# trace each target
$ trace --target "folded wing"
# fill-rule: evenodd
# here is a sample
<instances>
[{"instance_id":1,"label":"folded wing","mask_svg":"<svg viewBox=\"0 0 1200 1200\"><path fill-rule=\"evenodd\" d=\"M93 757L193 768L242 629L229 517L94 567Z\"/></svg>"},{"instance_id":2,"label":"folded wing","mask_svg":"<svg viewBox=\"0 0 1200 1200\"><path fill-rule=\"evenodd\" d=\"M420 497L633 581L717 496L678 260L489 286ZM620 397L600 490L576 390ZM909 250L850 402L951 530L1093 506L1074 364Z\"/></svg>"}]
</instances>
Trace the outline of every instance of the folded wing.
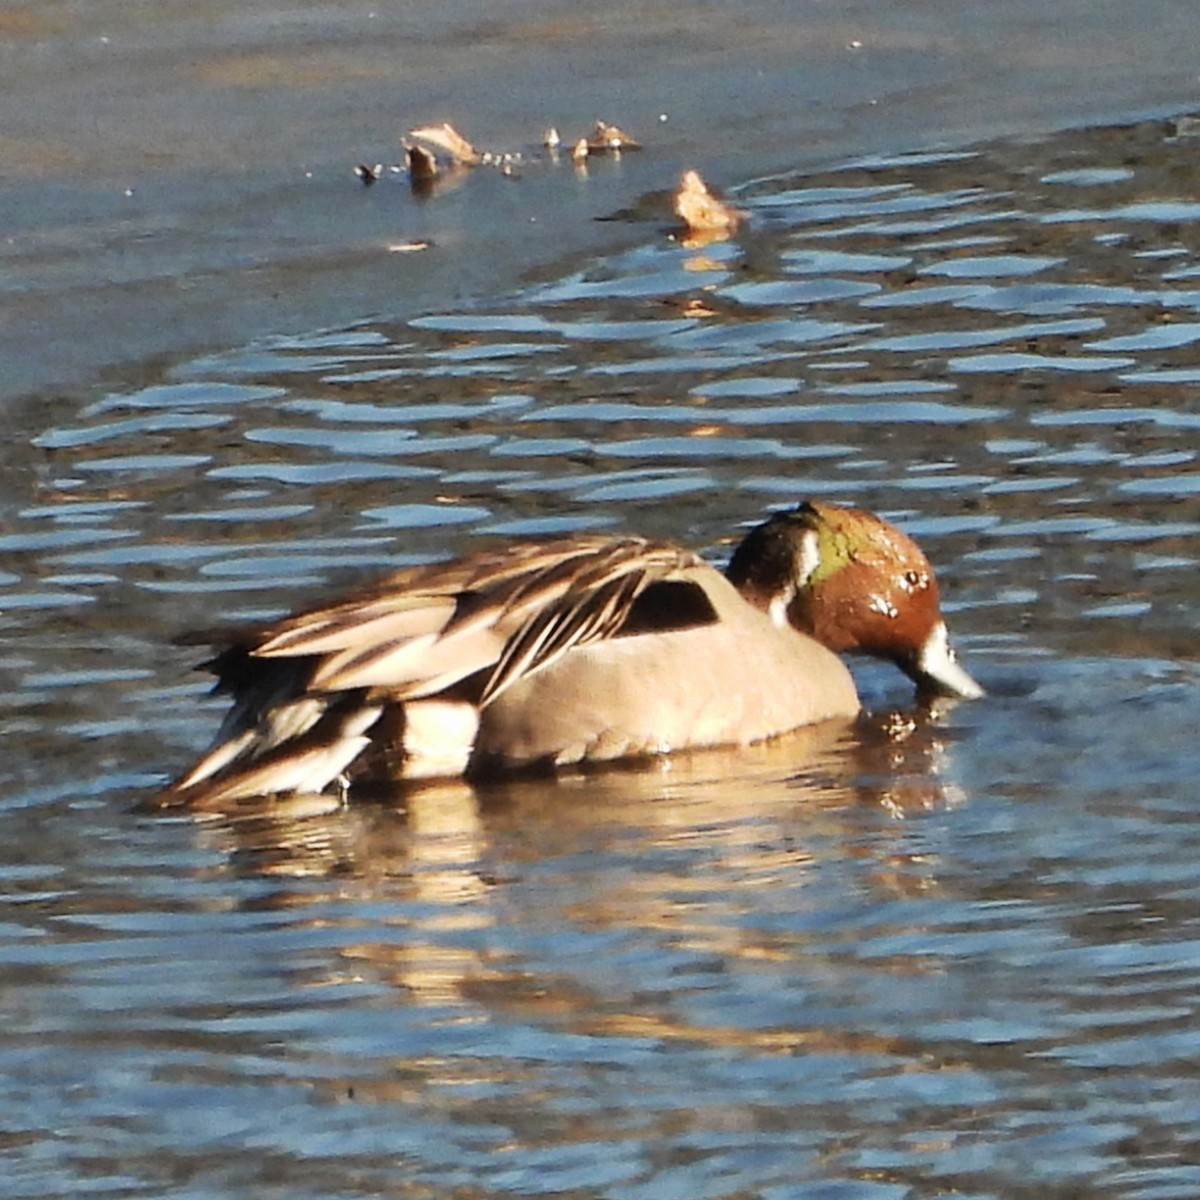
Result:
<instances>
[{"instance_id":1,"label":"folded wing","mask_svg":"<svg viewBox=\"0 0 1200 1200\"><path fill-rule=\"evenodd\" d=\"M712 570L690 552L644 539L591 537L507 549L398 572L333 604L296 614L264 629L227 639L206 667L218 676L217 690L231 694L234 702L211 752L162 794L164 802L223 801L277 792L319 791L348 774L375 737L403 738L405 705L441 697L482 709L519 680L526 679L579 648L601 640L717 619L703 589L703 574Z\"/></svg>"}]
</instances>

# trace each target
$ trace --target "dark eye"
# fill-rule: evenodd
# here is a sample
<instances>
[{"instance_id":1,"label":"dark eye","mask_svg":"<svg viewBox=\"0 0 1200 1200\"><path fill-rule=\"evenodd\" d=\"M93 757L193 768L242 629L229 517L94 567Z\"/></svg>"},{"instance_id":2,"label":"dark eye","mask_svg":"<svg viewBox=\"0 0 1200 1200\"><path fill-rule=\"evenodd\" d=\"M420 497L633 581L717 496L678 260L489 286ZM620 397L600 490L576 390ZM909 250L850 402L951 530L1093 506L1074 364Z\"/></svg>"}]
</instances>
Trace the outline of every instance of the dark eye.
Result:
<instances>
[{"instance_id":1,"label":"dark eye","mask_svg":"<svg viewBox=\"0 0 1200 1200\"><path fill-rule=\"evenodd\" d=\"M916 590L925 586L925 578L923 573L913 570L908 570L904 576L904 580L909 589Z\"/></svg>"}]
</instances>

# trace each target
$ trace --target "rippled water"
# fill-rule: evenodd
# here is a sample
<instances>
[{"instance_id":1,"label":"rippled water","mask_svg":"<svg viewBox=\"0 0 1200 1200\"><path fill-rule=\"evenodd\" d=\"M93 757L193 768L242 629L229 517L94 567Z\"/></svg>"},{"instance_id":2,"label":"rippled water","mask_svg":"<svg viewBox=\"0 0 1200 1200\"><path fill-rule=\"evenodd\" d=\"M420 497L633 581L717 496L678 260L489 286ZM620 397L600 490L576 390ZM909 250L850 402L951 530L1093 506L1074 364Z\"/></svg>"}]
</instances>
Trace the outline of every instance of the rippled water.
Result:
<instances>
[{"instance_id":1,"label":"rippled water","mask_svg":"<svg viewBox=\"0 0 1200 1200\"><path fill-rule=\"evenodd\" d=\"M753 224L740 240L689 251L651 222L636 250L554 273L497 304L263 344L147 372L79 412L65 404L31 413L5 450L0 576L5 678L0 849L5 1195L584 1197L1181 1197L1200 1194L1196 1009L1200 978L1200 835L1196 796L1200 248L1194 139L1156 123L962 152L857 162L823 175L759 180L739 190ZM912 710L907 684L885 667L860 673L872 716L848 739L807 735L770 747L552 783L429 789L402 806L256 813L207 823L138 817L130 805L207 742L218 716L172 634L227 618L262 617L358 574L512 536L626 526L722 552L743 523L810 494L880 509L919 536L938 566L962 651L993 695L934 715Z\"/></svg>"}]
</instances>

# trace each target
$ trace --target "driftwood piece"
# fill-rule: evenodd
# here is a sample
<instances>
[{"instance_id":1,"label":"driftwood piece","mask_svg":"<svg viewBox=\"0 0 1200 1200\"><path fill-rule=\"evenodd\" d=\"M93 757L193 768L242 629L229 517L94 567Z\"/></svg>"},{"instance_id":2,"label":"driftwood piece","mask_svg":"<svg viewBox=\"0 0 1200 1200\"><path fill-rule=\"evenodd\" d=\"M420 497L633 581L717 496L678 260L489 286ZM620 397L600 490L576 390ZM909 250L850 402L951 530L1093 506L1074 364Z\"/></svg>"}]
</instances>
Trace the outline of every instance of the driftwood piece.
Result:
<instances>
[{"instance_id":1,"label":"driftwood piece","mask_svg":"<svg viewBox=\"0 0 1200 1200\"><path fill-rule=\"evenodd\" d=\"M736 232L742 221L742 214L736 209L720 200L710 192L698 172L693 169L684 172L674 199L674 211L683 223L689 237L698 241L711 241L727 237Z\"/></svg>"},{"instance_id":2,"label":"driftwood piece","mask_svg":"<svg viewBox=\"0 0 1200 1200\"><path fill-rule=\"evenodd\" d=\"M627 150L641 150L641 144L617 126L598 120L592 132L588 135L586 142L590 153L612 153Z\"/></svg>"},{"instance_id":3,"label":"driftwood piece","mask_svg":"<svg viewBox=\"0 0 1200 1200\"><path fill-rule=\"evenodd\" d=\"M479 151L449 123L444 123L438 126L431 126L410 130L409 137L419 142L423 142L445 151L456 164L466 166L477 165L484 158Z\"/></svg>"}]
</instances>

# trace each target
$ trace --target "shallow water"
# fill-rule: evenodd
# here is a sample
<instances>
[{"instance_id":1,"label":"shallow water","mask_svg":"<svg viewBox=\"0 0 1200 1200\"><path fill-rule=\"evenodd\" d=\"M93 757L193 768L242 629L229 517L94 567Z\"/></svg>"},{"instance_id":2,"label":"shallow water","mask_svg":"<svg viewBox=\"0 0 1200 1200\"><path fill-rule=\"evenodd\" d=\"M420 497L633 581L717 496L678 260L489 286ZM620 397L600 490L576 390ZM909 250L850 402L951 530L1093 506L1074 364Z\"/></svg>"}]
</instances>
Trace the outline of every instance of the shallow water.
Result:
<instances>
[{"instance_id":1,"label":"shallow water","mask_svg":"<svg viewBox=\"0 0 1200 1200\"><path fill-rule=\"evenodd\" d=\"M649 225L640 244L479 306L266 342L155 369L88 406L44 406L3 450L4 763L0 764L6 1195L641 1197L1190 1196L1200 1192L1194 1011L1200 986L1200 828L1195 813L1200 496L1194 397L1200 336L1200 208L1193 195L1195 140L1159 122L948 153L879 158L747 184L736 197L754 219L740 240L688 250ZM880 509L919 536L937 566L962 655L992 693L987 700L924 713L890 668L860 667L870 717L850 734L815 732L766 748L565 780L429 789L400 804L260 811L206 822L136 816L130 805L207 742L219 717L172 634L227 618L263 617L362 573L511 537L608 526L671 536L721 556L744 522L810 494Z\"/></svg>"},{"instance_id":2,"label":"shallow water","mask_svg":"<svg viewBox=\"0 0 1200 1200\"><path fill-rule=\"evenodd\" d=\"M125 381L151 356L180 357L262 336L340 326L380 313L409 315L465 297L507 290L532 264L629 245L628 228L600 219L643 193L670 188L685 165L722 184L877 150L947 144L1174 110L1198 100L1194 0L1141 0L1136 7L1078 0L973 0L951 5L923 0L740 0L688 9L658 0L611 0L584 8L573 0L445 0L436 5L355 0L156 0L6 0L0 17L0 405L67 386L86 394L113 367ZM356 163L394 163L405 130L450 119L483 148L529 150L551 124L573 139L599 117L628 126L651 151L593 171L585 187L534 171L461 205L412 203L405 188L358 189L351 172ZM387 247L417 238L435 241L436 255L398 256Z\"/></svg>"}]
</instances>

